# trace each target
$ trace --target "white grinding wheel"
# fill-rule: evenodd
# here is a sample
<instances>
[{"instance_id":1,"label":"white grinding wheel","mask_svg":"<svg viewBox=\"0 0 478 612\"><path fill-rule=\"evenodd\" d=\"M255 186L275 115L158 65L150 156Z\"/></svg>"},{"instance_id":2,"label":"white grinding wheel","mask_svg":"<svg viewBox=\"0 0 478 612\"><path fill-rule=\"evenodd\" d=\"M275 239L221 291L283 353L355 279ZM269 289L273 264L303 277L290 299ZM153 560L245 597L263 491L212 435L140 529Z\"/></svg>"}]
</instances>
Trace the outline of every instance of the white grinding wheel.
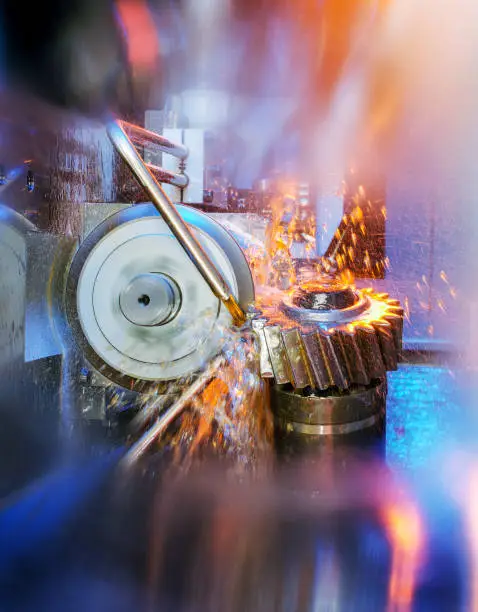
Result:
<instances>
[{"instance_id":1,"label":"white grinding wheel","mask_svg":"<svg viewBox=\"0 0 478 612\"><path fill-rule=\"evenodd\" d=\"M71 264L66 284L66 309L68 321L74 336L89 362L110 380L124 387L144 389L145 384L178 379L196 371L219 351L224 328L230 325L230 315L213 293L152 204L134 206L114 214L96 228L81 245ZM244 309L254 300L253 283L247 262L239 246L225 229L206 215L188 207L178 206L179 211L216 267L224 276L236 298Z\"/></svg>"}]
</instances>

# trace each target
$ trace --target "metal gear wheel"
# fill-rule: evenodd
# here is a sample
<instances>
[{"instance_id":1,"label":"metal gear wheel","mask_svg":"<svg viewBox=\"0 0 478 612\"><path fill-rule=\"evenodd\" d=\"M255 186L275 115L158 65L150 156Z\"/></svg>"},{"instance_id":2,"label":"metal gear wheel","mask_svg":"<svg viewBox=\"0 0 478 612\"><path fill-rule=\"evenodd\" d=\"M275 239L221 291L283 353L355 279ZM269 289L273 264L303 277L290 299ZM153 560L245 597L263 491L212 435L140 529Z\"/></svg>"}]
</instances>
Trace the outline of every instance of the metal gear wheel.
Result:
<instances>
[{"instance_id":1,"label":"metal gear wheel","mask_svg":"<svg viewBox=\"0 0 478 612\"><path fill-rule=\"evenodd\" d=\"M366 386L385 377L386 371L395 370L401 349L404 312L398 300L389 298L388 294L375 292L371 289L358 290L333 278L324 277L304 284L292 291L258 299L258 312L251 323L260 341L261 372L263 377L274 379L277 385L291 384L297 390L311 389L322 391L332 388L344 391L357 385Z\"/></svg>"}]
</instances>

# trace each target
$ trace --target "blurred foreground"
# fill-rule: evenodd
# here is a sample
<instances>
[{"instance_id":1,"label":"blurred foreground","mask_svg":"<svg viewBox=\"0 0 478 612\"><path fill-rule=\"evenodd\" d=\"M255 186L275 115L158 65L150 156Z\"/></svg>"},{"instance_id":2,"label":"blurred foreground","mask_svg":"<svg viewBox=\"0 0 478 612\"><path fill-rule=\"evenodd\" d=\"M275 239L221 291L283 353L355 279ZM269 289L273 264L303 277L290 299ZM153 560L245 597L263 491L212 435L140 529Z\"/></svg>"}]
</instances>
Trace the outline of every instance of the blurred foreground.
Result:
<instances>
[{"instance_id":1,"label":"blurred foreground","mask_svg":"<svg viewBox=\"0 0 478 612\"><path fill-rule=\"evenodd\" d=\"M203 611L402 610L476 610L475 575L478 558L478 517L474 492L478 468L472 454L456 453L457 441L467 441L462 418L466 413L466 396L461 373L443 367L403 366L389 377L390 389L385 457L322 449L318 461L313 457L248 475L237 471L237 462L197 464L186 474L171 466L175 449L163 451L127 472L117 468L122 451L101 454L76 468L70 467L47 477L8 501L0 517L1 566L0 597L2 611L148 610Z\"/></svg>"}]
</instances>

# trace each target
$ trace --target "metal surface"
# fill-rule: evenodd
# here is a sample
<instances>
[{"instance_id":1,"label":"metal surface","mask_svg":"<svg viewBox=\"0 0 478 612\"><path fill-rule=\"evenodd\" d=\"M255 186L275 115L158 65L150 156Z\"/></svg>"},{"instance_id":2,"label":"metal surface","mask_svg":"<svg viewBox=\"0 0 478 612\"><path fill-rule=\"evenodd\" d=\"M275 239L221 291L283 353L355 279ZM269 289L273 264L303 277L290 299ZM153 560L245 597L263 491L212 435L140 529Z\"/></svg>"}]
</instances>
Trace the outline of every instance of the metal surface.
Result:
<instances>
[{"instance_id":1,"label":"metal surface","mask_svg":"<svg viewBox=\"0 0 478 612\"><path fill-rule=\"evenodd\" d=\"M144 388L145 383L172 380L196 371L220 350L224 326L228 325L228 316L218 299L210 292L202 277L152 205L148 204L131 207L115 214L98 227L82 244L72 263L67 280L66 299L67 316L74 336L88 361L109 379L126 388ZM184 207L177 207L180 213L210 257L226 277L242 305L247 305L253 298L253 283L247 263L240 248L226 231L204 214ZM153 279L155 294L145 291ZM144 306L144 296L150 297L148 306Z\"/></svg>"},{"instance_id":2,"label":"metal surface","mask_svg":"<svg viewBox=\"0 0 478 612\"><path fill-rule=\"evenodd\" d=\"M175 208L151 173L147 168L123 129L118 123L113 121L108 124L108 133L117 150L130 168L134 175L150 196L154 204L168 225L174 235L208 284L215 296L221 300L231 315L234 324L240 326L245 322L246 318L244 311L238 303L236 298L227 282L221 275L190 231Z\"/></svg>"},{"instance_id":3,"label":"metal surface","mask_svg":"<svg viewBox=\"0 0 478 612\"><path fill-rule=\"evenodd\" d=\"M12 350L26 362L37 360L57 355L61 352L55 327L57 312L51 299L51 294L67 264L75 246L75 239L56 236L40 231L24 217L15 211L0 205L0 352ZM56 265L61 260L62 272Z\"/></svg>"},{"instance_id":4,"label":"metal surface","mask_svg":"<svg viewBox=\"0 0 478 612\"><path fill-rule=\"evenodd\" d=\"M160 273L139 274L124 288L119 297L120 308L125 317L133 324L147 327L165 324L172 320L177 314L181 306L181 293L177 284L172 278Z\"/></svg>"},{"instance_id":5,"label":"metal surface","mask_svg":"<svg viewBox=\"0 0 478 612\"><path fill-rule=\"evenodd\" d=\"M191 159L191 155L195 156L195 150L190 150L187 159L182 159L169 155L163 154L154 147L150 148L146 145L144 148L143 158L146 162L154 164L160 167L167 172L175 174L181 174L185 172L186 164L189 170ZM184 144L184 131L178 128L168 129L165 126L165 120L164 113L160 111L153 114L146 112L145 117L145 128L162 135L173 142ZM175 186L169 183L163 183L162 188L169 199L174 203L184 203L185 188L180 186Z\"/></svg>"},{"instance_id":6,"label":"metal surface","mask_svg":"<svg viewBox=\"0 0 478 612\"><path fill-rule=\"evenodd\" d=\"M292 302L296 306L306 310L342 310L347 309L354 305L361 298L350 285L345 284L332 278L326 278L321 282L316 282L312 281L301 285L295 290L292 296Z\"/></svg>"},{"instance_id":7,"label":"metal surface","mask_svg":"<svg viewBox=\"0 0 478 612\"><path fill-rule=\"evenodd\" d=\"M26 235L27 232L37 231L36 227L22 215L8 207L0 204L0 222L4 225L9 227L15 230L18 234L22 235Z\"/></svg>"},{"instance_id":8,"label":"metal surface","mask_svg":"<svg viewBox=\"0 0 478 612\"><path fill-rule=\"evenodd\" d=\"M298 434L320 436L341 435L339 436L355 433L372 427L378 424L383 415L378 414L361 420L345 424L329 425L294 423L290 423L290 432Z\"/></svg>"},{"instance_id":9,"label":"metal surface","mask_svg":"<svg viewBox=\"0 0 478 612\"><path fill-rule=\"evenodd\" d=\"M305 395L278 387L273 387L271 398L272 406L279 429L285 433L316 436L329 435L347 435L374 426L385 415L385 403L387 392L387 383L385 378L378 383L366 388L357 388L347 393L337 393L324 396L316 395Z\"/></svg>"},{"instance_id":10,"label":"metal surface","mask_svg":"<svg viewBox=\"0 0 478 612\"><path fill-rule=\"evenodd\" d=\"M80 243L101 223L106 219L117 212L130 207L132 204L103 202L97 203L93 203L90 202L79 205L81 217L81 222Z\"/></svg>"},{"instance_id":11,"label":"metal surface","mask_svg":"<svg viewBox=\"0 0 478 612\"><path fill-rule=\"evenodd\" d=\"M46 232L35 231L27 233L26 304L25 333L25 361L33 361L62 353L63 349L58 331L62 324L62 312L61 297L67 268L77 247L76 238L64 236L56 236Z\"/></svg>"},{"instance_id":12,"label":"metal surface","mask_svg":"<svg viewBox=\"0 0 478 612\"><path fill-rule=\"evenodd\" d=\"M331 323L345 323L354 321L370 306L370 302L366 296L362 294L356 294L356 300L346 307L342 309L330 308L330 304L323 302L318 309L318 299L313 302L314 306L310 308L297 304L295 296L290 297L286 296L282 304L283 311L289 316L302 322Z\"/></svg>"},{"instance_id":13,"label":"metal surface","mask_svg":"<svg viewBox=\"0 0 478 612\"><path fill-rule=\"evenodd\" d=\"M0 369L7 368L14 362L22 363L24 358L25 338L26 286L27 276L27 233L35 228L20 215L0 204Z\"/></svg>"}]
</instances>

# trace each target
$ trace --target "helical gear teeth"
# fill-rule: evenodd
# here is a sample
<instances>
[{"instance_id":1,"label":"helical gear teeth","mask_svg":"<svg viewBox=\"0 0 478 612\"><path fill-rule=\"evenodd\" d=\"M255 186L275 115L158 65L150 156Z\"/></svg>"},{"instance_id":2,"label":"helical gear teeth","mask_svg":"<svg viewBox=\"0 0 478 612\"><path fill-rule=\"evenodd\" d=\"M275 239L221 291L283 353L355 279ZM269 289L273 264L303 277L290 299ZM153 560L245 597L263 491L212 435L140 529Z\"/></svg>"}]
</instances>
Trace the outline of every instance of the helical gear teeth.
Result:
<instances>
[{"instance_id":1,"label":"helical gear teeth","mask_svg":"<svg viewBox=\"0 0 478 612\"><path fill-rule=\"evenodd\" d=\"M400 353L402 349L403 320L403 316L396 312L390 309L387 313L383 318L391 325L396 351Z\"/></svg>"},{"instance_id":2,"label":"helical gear teeth","mask_svg":"<svg viewBox=\"0 0 478 612\"><path fill-rule=\"evenodd\" d=\"M291 329L289 320L285 330L280 323L269 323L266 316L259 316L253 322L253 328L259 338L261 346L260 355L262 376L269 378L273 377L277 384L291 384L298 389L310 388L325 391L331 387L345 390L354 384L366 386L375 380L385 377L386 371L396 370L399 355L402 345L403 319L404 311L398 300L390 299L387 293L376 294L372 289L364 289L360 291L370 303L370 310L356 320L327 330L307 324L303 327L295 322Z\"/></svg>"},{"instance_id":3,"label":"helical gear teeth","mask_svg":"<svg viewBox=\"0 0 478 612\"><path fill-rule=\"evenodd\" d=\"M405 311L403 309L400 305L396 306L392 304L388 307L388 312L399 318L395 318L394 335L395 345L399 354L402 352L403 325L403 319L405 315Z\"/></svg>"},{"instance_id":4,"label":"helical gear teeth","mask_svg":"<svg viewBox=\"0 0 478 612\"><path fill-rule=\"evenodd\" d=\"M396 305L388 303L388 311L398 315L402 317L404 316L404 310L400 305Z\"/></svg>"},{"instance_id":5,"label":"helical gear teeth","mask_svg":"<svg viewBox=\"0 0 478 612\"><path fill-rule=\"evenodd\" d=\"M343 329L340 334L340 339L346 360L349 378L350 382L356 384L367 385L370 383L370 379L363 361L360 349L358 345L356 335L354 329Z\"/></svg>"},{"instance_id":6,"label":"helical gear teeth","mask_svg":"<svg viewBox=\"0 0 478 612\"><path fill-rule=\"evenodd\" d=\"M311 385L311 381L309 377L306 361L306 356L302 344L301 335L297 328L282 331L282 336L285 347L293 380L291 381L295 388L299 389L303 389Z\"/></svg>"},{"instance_id":7,"label":"helical gear teeth","mask_svg":"<svg viewBox=\"0 0 478 612\"><path fill-rule=\"evenodd\" d=\"M403 317L400 317L398 321L394 330L395 332L394 339L398 355L400 355L402 351L403 331Z\"/></svg>"},{"instance_id":8,"label":"helical gear teeth","mask_svg":"<svg viewBox=\"0 0 478 612\"><path fill-rule=\"evenodd\" d=\"M373 326L376 332L379 342L383 360L387 371L393 371L397 369L397 353L391 324L385 321L375 322L374 321Z\"/></svg>"},{"instance_id":9,"label":"helical gear teeth","mask_svg":"<svg viewBox=\"0 0 478 612\"><path fill-rule=\"evenodd\" d=\"M335 331L329 331L319 330L318 335L324 359L330 379L330 386L336 387L342 390L348 388L347 370L346 361L341 349L339 337Z\"/></svg>"},{"instance_id":10,"label":"helical gear teeth","mask_svg":"<svg viewBox=\"0 0 478 612\"><path fill-rule=\"evenodd\" d=\"M357 327L357 336L363 361L371 380L380 378L384 376L386 371L382 356L378 339L374 329L371 325L362 325Z\"/></svg>"},{"instance_id":11,"label":"helical gear teeth","mask_svg":"<svg viewBox=\"0 0 478 612\"><path fill-rule=\"evenodd\" d=\"M270 360L275 380L277 384L285 384L291 382L291 378L285 346L282 338L281 327L277 325L263 327Z\"/></svg>"},{"instance_id":12,"label":"helical gear teeth","mask_svg":"<svg viewBox=\"0 0 478 612\"><path fill-rule=\"evenodd\" d=\"M304 345L304 349L307 356L309 368L313 379L313 387L322 391L327 389L330 385L330 378L325 363L319 338L317 332L310 332L303 334L302 339Z\"/></svg>"},{"instance_id":13,"label":"helical gear teeth","mask_svg":"<svg viewBox=\"0 0 478 612\"><path fill-rule=\"evenodd\" d=\"M267 322L267 320L263 318L259 319L252 320L252 327L258 339L259 347L259 356L261 377L266 378L274 378L274 374L270 358L264 329Z\"/></svg>"}]
</instances>

